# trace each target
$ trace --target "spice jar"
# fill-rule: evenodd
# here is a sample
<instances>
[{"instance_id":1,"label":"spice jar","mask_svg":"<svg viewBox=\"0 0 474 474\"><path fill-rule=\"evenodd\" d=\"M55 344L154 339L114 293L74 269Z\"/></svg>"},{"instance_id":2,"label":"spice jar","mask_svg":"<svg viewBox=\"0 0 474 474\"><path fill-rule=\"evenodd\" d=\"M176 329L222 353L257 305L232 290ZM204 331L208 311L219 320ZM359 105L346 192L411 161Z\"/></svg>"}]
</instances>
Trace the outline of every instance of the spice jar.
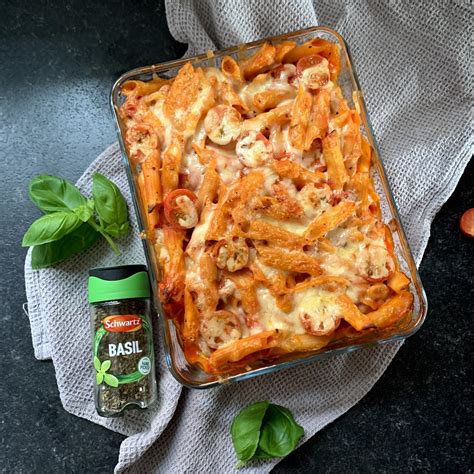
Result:
<instances>
[{"instance_id":1,"label":"spice jar","mask_svg":"<svg viewBox=\"0 0 474 474\"><path fill-rule=\"evenodd\" d=\"M91 306L92 326L93 365L95 370L95 401L97 412L103 417L119 416L128 408L146 408L156 400L156 390L150 292L150 285L147 270L144 265L127 265L114 267L93 269L89 270L88 288L89 302Z\"/></svg>"}]
</instances>

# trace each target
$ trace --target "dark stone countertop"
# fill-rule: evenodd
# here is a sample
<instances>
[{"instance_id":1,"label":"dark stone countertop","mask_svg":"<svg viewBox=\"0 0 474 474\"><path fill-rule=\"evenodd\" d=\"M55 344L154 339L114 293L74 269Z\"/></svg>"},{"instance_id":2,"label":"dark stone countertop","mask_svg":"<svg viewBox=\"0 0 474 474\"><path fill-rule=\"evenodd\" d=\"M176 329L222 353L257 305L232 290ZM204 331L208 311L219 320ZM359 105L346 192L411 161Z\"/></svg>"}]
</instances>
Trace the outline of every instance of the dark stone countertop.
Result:
<instances>
[{"instance_id":1,"label":"dark stone countertop","mask_svg":"<svg viewBox=\"0 0 474 474\"><path fill-rule=\"evenodd\" d=\"M20 306L26 299L23 283L24 250L20 246L21 236L39 213L28 200L26 189L30 176L41 173L60 174L74 181L97 155L116 138L108 106L108 95L114 80L127 69L180 57L186 46L175 43L167 30L163 1L147 0L134 7L133 2L82 2L78 0L56 1L40 0L36 2L3 2L0 29L0 179L2 232L0 238L2 348L0 397L3 408L0 415L0 467L6 472L105 472L113 470L122 436L66 413L60 404L52 363L34 360L28 321ZM377 384L361 402L279 464L275 472L403 472L412 471L467 472L472 466L472 354L468 343L472 341L474 242L459 234L458 220L463 210L474 205L474 166L471 162L454 194L435 219L430 240L420 271L428 295L430 308L427 320L422 330L406 342L393 362Z\"/></svg>"}]
</instances>

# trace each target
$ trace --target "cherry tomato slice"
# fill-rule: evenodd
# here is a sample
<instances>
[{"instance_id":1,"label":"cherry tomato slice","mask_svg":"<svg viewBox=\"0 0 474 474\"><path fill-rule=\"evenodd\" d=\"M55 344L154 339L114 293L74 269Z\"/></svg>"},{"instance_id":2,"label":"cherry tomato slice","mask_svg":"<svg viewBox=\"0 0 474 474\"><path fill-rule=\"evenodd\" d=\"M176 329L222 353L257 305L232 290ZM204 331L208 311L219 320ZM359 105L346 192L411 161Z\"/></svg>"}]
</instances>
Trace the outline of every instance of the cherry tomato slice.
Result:
<instances>
[{"instance_id":1,"label":"cherry tomato slice","mask_svg":"<svg viewBox=\"0 0 474 474\"><path fill-rule=\"evenodd\" d=\"M125 142L127 148L131 159L136 162L140 162L151 152L157 149L159 142L158 136L152 127L144 123L139 123L128 129L126 133Z\"/></svg>"},{"instance_id":2,"label":"cherry tomato slice","mask_svg":"<svg viewBox=\"0 0 474 474\"><path fill-rule=\"evenodd\" d=\"M273 156L273 147L270 141L261 133L251 130L253 131L248 131L243 134L237 143L236 148L237 157L243 165L249 168L256 168L268 162Z\"/></svg>"},{"instance_id":3,"label":"cherry tomato slice","mask_svg":"<svg viewBox=\"0 0 474 474\"><path fill-rule=\"evenodd\" d=\"M177 189L167 194L164 201L164 213L167 220L172 227L179 229L189 229L195 227L199 220L198 209L199 205L197 196L192 192L186 189Z\"/></svg>"},{"instance_id":4,"label":"cherry tomato slice","mask_svg":"<svg viewBox=\"0 0 474 474\"><path fill-rule=\"evenodd\" d=\"M466 211L465 211L460 220L460 226L461 230L465 235L469 237L474 238L474 208L472 208Z\"/></svg>"},{"instance_id":5,"label":"cherry tomato slice","mask_svg":"<svg viewBox=\"0 0 474 474\"><path fill-rule=\"evenodd\" d=\"M242 334L241 325L237 316L232 312L225 310L219 310L208 314L202 321L200 331L203 339L210 349L216 349L239 339Z\"/></svg>"},{"instance_id":6,"label":"cherry tomato slice","mask_svg":"<svg viewBox=\"0 0 474 474\"><path fill-rule=\"evenodd\" d=\"M356 259L356 265L359 274L366 280L373 283L385 281L392 275L395 267L392 257L389 252L385 247L377 245L369 245L366 249L362 250Z\"/></svg>"},{"instance_id":7,"label":"cherry tomato slice","mask_svg":"<svg viewBox=\"0 0 474 474\"><path fill-rule=\"evenodd\" d=\"M221 269L226 269L230 272L234 272L243 268L247 264L249 256L249 249L245 239L236 237L232 239L223 239L216 243L213 252L214 253L217 267Z\"/></svg>"},{"instance_id":8,"label":"cherry tomato slice","mask_svg":"<svg viewBox=\"0 0 474 474\"><path fill-rule=\"evenodd\" d=\"M330 76L328 60L319 55L313 55L309 56L306 56L297 61L296 72L302 84L309 89L318 89L325 86L329 82Z\"/></svg>"},{"instance_id":9,"label":"cherry tomato slice","mask_svg":"<svg viewBox=\"0 0 474 474\"><path fill-rule=\"evenodd\" d=\"M226 145L237 139L240 134L243 120L239 112L231 106L225 105L218 105L209 110L204 121L204 126L207 134L211 141L219 145Z\"/></svg>"},{"instance_id":10,"label":"cherry tomato slice","mask_svg":"<svg viewBox=\"0 0 474 474\"><path fill-rule=\"evenodd\" d=\"M340 314L340 310L334 310L334 308L328 308L323 306L322 309L315 309L311 312L301 312L299 315L300 320L306 332L311 335L320 336L331 334L337 329L341 321Z\"/></svg>"}]
</instances>

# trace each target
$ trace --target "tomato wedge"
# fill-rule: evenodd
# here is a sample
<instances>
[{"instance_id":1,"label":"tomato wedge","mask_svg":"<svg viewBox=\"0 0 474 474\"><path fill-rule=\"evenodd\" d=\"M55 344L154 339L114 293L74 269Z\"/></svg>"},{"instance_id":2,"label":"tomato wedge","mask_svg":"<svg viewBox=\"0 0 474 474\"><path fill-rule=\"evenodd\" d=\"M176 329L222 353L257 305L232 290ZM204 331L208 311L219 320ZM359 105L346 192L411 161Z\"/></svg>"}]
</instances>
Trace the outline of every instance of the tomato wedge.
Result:
<instances>
[{"instance_id":1,"label":"tomato wedge","mask_svg":"<svg viewBox=\"0 0 474 474\"><path fill-rule=\"evenodd\" d=\"M176 229L189 229L195 227L199 220L199 216L198 212L199 204L197 196L192 192L186 189L177 189L167 194L164 201L164 214L169 224Z\"/></svg>"},{"instance_id":2,"label":"tomato wedge","mask_svg":"<svg viewBox=\"0 0 474 474\"><path fill-rule=\"evenodd\" d=\"M314 90L325 86L329 82L330 78L329 64L328 60L319 55L306 56L298 60L296 67L296 73L302 83L306 88Z\"/></svg>"},{"instance_id":3,"label":"tomato wedge","mask_svg":"<svg viewBox=\"0 0 474 474\"><path fill-rule=\"evenodd\" d=\"M469 237L474 238L474 208L472 208L465 211L460 220L460 226L461 230L465 235Z\"/></svg>"}]
</instances>

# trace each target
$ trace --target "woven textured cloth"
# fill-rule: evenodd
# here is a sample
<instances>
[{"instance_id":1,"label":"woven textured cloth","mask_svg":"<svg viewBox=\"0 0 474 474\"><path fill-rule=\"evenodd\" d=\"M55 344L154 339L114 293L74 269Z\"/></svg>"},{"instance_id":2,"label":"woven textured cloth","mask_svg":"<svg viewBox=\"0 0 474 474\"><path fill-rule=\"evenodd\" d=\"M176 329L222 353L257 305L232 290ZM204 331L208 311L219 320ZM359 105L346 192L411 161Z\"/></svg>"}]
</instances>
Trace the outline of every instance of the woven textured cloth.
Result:
<instances>
[{"instance_id":1,"label":"woven textured cloth","mask_svg":"<svg viewBox=\"0 0 474 474\"><path fill-rule=\"evenodd\" d=\"M178 40L189 44L189 55L320 24L336 29L343 35L350 46L389 179L415 259L419 263L428 240L430 224L435 214L454 189L472 153L472 104L473 86L470 74L468 49L472 32L472 8L465 2L357 2L294 0L227 1L219 0L165 0L170 33ZM122 442L116 472L233 472L236 465L228 428L233 417L246 404L265 399L288 407L305 430L303 442L358 402L373 386L396 354L399 343L358 351L279 373L205 391L183 389L172 377L164 365L164 355L158 354L158 403L149 411L128 413L121 419L103 419L96 414L93 402L93 373L91 363L89 313L86 291L87 270L92 267L145 262L135 218L132 214L133 231L119 243L124 253L117 258L102 241L88 251L54 268L32 272L29 252L25 264L25 278L35 357L42 359L51 358L54 363L61 400L65 410L129 436ZM131 200L117 145L113 145L98 157L79 180L78 185L83 192L90 193L91 175L97 170L114 180L124 193L131 209ZM268 472L278 461L252 463L239 472Z\"/></svg>"}]
</instances>

